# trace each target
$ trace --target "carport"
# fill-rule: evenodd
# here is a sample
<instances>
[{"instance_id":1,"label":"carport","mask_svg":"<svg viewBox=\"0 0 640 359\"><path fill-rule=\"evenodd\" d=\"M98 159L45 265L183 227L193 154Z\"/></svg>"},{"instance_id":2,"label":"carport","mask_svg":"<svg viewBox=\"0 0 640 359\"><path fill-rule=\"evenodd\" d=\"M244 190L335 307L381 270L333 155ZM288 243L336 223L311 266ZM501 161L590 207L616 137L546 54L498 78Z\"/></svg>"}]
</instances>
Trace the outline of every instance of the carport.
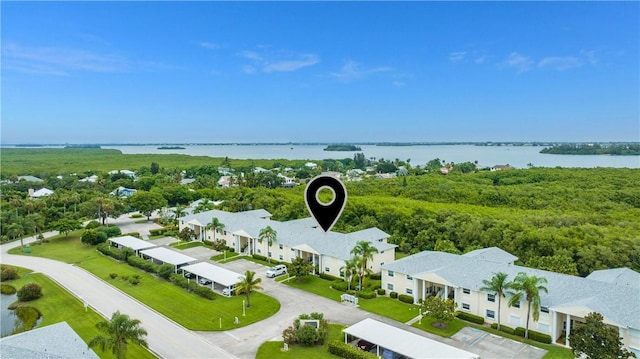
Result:
<instances>
[{"instance_id":1,"label":"carport","mask_svg":"<svg viewBox=\"0 0 640 359\"><path fill-rule=\"evenodd\" d=\"M233 271L205 262L201 262L191 265L185 266L181 268L183 272L188 272L196 275L196 280L202 277L212 281L211 287L213 291L216 285L232 290L235 289L235 284L242 279L243 275Z\"/></svg>"},{"instance_id":2,"label":"carport","mask_svg":"<svg viewBox=\"0 0 640 359\"><path fill-rule=\"evenodd\" d=\"M177 273L177 270L182 266L198 260L194 258L163 247L159 247L157 248L150 249L139 251L143 259L151 258L153 262L160 262L160 264L167 263L174 265L174 272Z\"/></svg>"},{"instance_id":3,"label":"carport","mask_svg":"<svg viewBox=\"0 0 640 359\"><path fill-rule=\"evenodd\" d=\"M351 335L377 345L377 356L383 355L383 348L408 358L425 358L478 359L479 355L459 349L419 335L401 329L369 318L368 318L342 330L345 334L345 343L348 343L347 335Z\"/></svg>"},{"instance_id":4,"label":"carport","mask_svg":"<svg viewBox=\"0 0 640 359\"><path fill-rule=\"evenodd\" d=\"M150 248L156 247L156 245L147 241L142 240L132 236L125 236L110 238L107 240L114 246L120 249L124 248L124 247L132 249L136 255L139 255L139 251Z\"/></svg>"}]
</instances>

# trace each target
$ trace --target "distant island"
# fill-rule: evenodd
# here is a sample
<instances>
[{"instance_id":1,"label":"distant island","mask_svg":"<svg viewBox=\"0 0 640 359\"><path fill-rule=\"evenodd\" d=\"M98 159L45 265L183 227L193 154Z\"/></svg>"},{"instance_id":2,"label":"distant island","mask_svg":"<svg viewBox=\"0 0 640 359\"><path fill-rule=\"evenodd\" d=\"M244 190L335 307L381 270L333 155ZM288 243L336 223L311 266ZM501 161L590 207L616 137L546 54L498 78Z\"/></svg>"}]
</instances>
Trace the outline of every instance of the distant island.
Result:
<instances>
[{"instance_id":1,"label":"distant island","mask_svg":"<svg viewBox=\"0 0 640 359\"><path fill-rule=\"evenodd\" d=\"M186 149L185 147L175 146L162 146L157 148L157 149L162 150L179 150Z\"/></svg>"},{"instance_id":2,"label":"distant island","mask_svg":"<svg viewBox=\"0 0 640 359\"><path fill-rule=\"evenodd\" d=\"M326 151L361 151L361 147L355 145L335 144L331 144L333 145L329 145L323 150Z\"/></svg>"},{"instance_id":3,"label":"distant island","mask_svg":"<svg viewBox=\"0 0 640 359\"><path fill-rule=\"evenodd\" d=\"M101 149L101 146L97 144L68 144L70 145L65 145L64 149L65 148L86 148L97 149Z\"/></svg>"},{"instance_id":4,"label":"distant island","mask_svg":"<svg viewBox=\"0 0 640 359\"><path fill-rule=\"evenodd\" d=\"M550 154L586 155L640 155L640 144L599 144L562 144L556 145L542 149L539 153Z\"/></svg>"}]
</instances>

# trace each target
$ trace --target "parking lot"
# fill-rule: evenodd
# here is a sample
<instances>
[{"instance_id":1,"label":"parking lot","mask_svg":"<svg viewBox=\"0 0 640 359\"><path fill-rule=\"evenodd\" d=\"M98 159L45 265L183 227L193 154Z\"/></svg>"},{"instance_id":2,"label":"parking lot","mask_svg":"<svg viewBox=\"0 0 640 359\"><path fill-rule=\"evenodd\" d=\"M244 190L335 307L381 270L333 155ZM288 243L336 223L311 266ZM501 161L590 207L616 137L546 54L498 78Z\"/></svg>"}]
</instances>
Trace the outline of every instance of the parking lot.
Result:
<instances>
[{"instance_id":1,"label":"parking lot","mask_svg":"<svg viewBox=\"0 0 640 359\"><path fill-rule=\"evenodd\" d=\"M510 339L491 334L471 327L465 327L451 337L452 339L461 343L464 345L463 349L479 354L483 358L503 358L526 359L540 359L546 354L545 350L526 344Z\"/></svg>"}]
</instances>

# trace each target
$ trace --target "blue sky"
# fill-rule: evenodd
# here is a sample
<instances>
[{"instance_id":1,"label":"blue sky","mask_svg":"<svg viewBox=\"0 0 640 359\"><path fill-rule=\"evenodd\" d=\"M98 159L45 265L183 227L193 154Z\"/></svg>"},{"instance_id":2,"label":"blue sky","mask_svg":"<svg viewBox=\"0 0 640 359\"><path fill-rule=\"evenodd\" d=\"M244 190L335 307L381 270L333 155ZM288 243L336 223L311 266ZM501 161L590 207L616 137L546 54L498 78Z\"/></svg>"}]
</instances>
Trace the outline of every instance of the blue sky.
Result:
<instances>
[{"instance_id":1,"label":"blue sky","mask_svg":"<svg viewBox=\"0 0 640 359\"><path fill-rule=\"evenodd\" d=\"M1 2L2 91L2 143L121 143L186 142L209 143L246 142L482 141L640 141L640 2L315 2L57 2Z\"/></svg>"}]
</instances>

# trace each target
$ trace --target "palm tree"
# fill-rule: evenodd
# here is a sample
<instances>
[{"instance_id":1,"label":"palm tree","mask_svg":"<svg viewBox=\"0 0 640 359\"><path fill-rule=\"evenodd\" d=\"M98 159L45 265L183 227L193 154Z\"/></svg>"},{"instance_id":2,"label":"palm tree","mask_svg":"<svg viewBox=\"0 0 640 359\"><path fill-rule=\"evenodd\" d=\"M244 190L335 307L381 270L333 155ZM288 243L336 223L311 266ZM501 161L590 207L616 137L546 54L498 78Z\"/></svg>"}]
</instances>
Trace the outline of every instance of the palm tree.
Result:
<instances>
[{"instance_id":1,"label":"palm tree","mask_svg":"<svg viewBox=\"0 0 640 359\"><path fill-rule=\"evenodd\" d=\"M367 260L373 260L373 254L378 253L378 249L372 246L371 242L365 241L359 241L354 248L349 252L354 256L362 258L361 264L362 268L360 272L360 290L363 286L362 281L362 277L370 271L367 266Z\"/></svg>"},{"instance_id":2,"label":"palm tree","mask_svg":"<svg viewBox=\"0 0 640 359\"><path fill-rule=\"evenodd\" d=\"M246 308L250 308L250 298L251 292L255 290L259 290L264 289L258 284L262 282L262 278L255 278L255 272L247 270L244 276L239 278L240 280L236 285L236 293L239 294L245 293L247 300Z\"/></svg>"},{"instance_id":3,"label":"palm tree","mask_svg":"<svg viewBox=\"0 0 640 359\"><path fill-rule=\"evenodd\" d=\"M226 226L217 219L219 218L214 217L210 220L212 221L206 225L205 229L208 230L212 230L213 232L213 242L217 241L216 240L216 236L215 235L217 230L223 230Z\"/></svg>"},{"instance_id":4,"label":"palm tree","mask_svg":"<svg viewBox=\"0 0 640 359\"><path fill-rule=\"evenodd\" d=\"M198 213L205 212L211 210L213 210L215 207L214 203L205 198L201 200L195 208L194 207L193 213Z\"/></svg>"},{"instance_id":5,"label":"palm tree","mask_svg":"<svg viewBox=\"0 0 640 359\"><path fill-rule=\"evenodd\" d=\"M497 317L498 331L501 327L500 319L501 303L501 299L505 296L505 292L513 287L513 283L507 281L508 274L503 272L499 272L494 274L491 280L482 280L484 286L479 289L483 291L495 292L498 298L498 306Z\"/></svg>"},{"instance_id":6,"label":"palm tree","mask_svg":"<svg viewBox=\"0 0 640 359\"><path fill-rule=\"evenodd\" d=\"M181 205L182 204L177 204L174 211L174 219L176 223L178 223L178 219L186 214L185 210L185 206Z\"/></svg>"},{"instance_id":7,"label":"palm tree","mask_svg":"<svg viewBox=\"0 0 640 359\"><path fill-rule=\"evenodd\" d=\"M20 237L21 247L22 250L23 248L23 237L26 233L26 229L24 225L24 219L20 217L16 220L16 221L10 224L7 230L7 235L12 238L14 239Z\"/></svg>"},{"instance_id":8,"label":"palm tree","mask_svg":"<svg viewBox=\"0 0 640 359\"><path fill-rule=\"evenodd\" d=\"M516 291L510 299L509 302L509 306L515 305L515 304L520 302L523 296L524 296L527 301L528 308L527 311L527 317L525 331L525 338L528 338L529 319L533 308L533 312L532 315L535 322L539 319L540 307L540 292L548 293L548 289L542 285L547 283L546 278L540 277L533 275L529 276L524 272L520 272L513 281L512 288Z\"/></svg>"},{"instance_id":9,"label":"palm tree","mask_svg":"<svg viewBox=\"0 0 640 359\"><path fill-rule=\"evenodd\" d=\"M132 319L127 315L117 311L112 316L111 321L103 321L96 324L96 328L107 335L106 337L101 335L92 338L88 344L89 347L99 346L103 350L110 349L117 359L122 359L126 358L127 345L130 342L141 345L146 346L147 342L143 337L147 335L147 331L140 326L140 320Z\"/></svg>"},{"instance_id":10,"label":"palm tree","mask_svg":"<svg viewBox=\"0 0 640 359\"><path fill-rule=\"evenodd\" d=\"M359 257L355 257L353 258L345 261L345 265L339 269L344 273L345 280L347 281L348 285L348 290L350 290L352 279L355 274L356 276L358 272L359 262L358 264Z\"/></svg>"},{"instance_id":11,"label":"palm tree","mask_svg":"<svg viewBox=\"0 0 640 359\"><path fill-rule=\"evenodd\" d=\"M268 252L269 252L267 257L270 264L270 248L272 244L272 243L277 241L277 232L269 226L266 227L260 230L258 239L261 244L263 242L262 241L266 239L268 244L269 249Z\"/></svg>"}]
</instances>

